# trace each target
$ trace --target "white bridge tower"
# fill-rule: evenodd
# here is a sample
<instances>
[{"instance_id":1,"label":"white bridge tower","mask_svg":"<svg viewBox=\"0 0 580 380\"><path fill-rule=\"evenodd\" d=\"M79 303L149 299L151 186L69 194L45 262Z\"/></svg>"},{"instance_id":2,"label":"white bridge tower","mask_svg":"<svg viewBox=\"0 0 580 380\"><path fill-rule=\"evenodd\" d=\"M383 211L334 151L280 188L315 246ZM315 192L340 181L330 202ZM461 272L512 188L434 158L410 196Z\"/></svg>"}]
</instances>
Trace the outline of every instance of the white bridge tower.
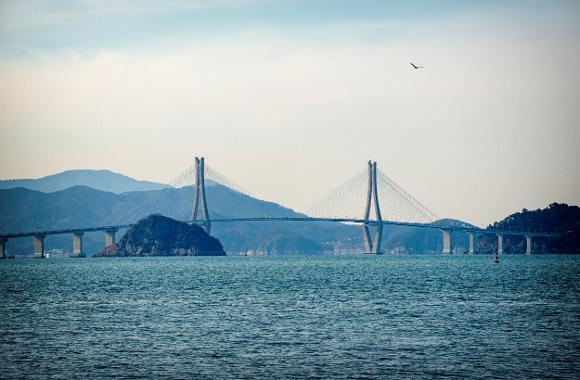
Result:
<instances>
[{"instance_id":1,"label":"white bridge tower","mask_svg":"<svg viewBox=\"0 0 580 380\"><path fill-rule=\"evenodd\" d=\"M381 213L377 189L377 162L368 161L368 188L367 192L365 213L364 215L363 236L365 248L365 253L372 254L381 254L383 226ZM371 235L369 226L371 221L369 220L371 208L371 203L374 203L374 208L376 220L376 229L373 240L371 240Z\"/></svg>"},{"instance_id":2,"label":"white bridge tower","mask_svg":"<svg viewBox=\"0 0 580 380\"><path fill-rule=\"evenodd\" d=\"M198 158L197 156L195 159L195 170L196 174L195 187L193 206L191 214L191 220L195 222L198 220L198 216L200 216L204 223L205 231L209 234L211 230L211 224L206 200L205 185L204 162L204 157ZM201 217L199 214L198 210L201 206Z\"/></svg>"}]
</instances>

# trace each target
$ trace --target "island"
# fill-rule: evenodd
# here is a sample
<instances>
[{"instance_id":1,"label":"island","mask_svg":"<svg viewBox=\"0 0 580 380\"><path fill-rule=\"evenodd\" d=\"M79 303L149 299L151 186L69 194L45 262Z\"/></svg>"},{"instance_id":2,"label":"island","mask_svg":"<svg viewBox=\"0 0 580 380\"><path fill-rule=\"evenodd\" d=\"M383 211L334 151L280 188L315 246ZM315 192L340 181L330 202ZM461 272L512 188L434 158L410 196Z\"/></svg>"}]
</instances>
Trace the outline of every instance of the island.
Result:
<instances>
[{"instance_id":1,"label":"island","mask_svg":"<svg viewBox=\"0 0 580 380\"><path fill-rule=\"evenodd\" d=\"M182 222L158 214L154 214L140 220L131 227L116 244L106 247L97 253L96 257L163 256L225 256L225 252L220 241L208 234L199 226Z\"/></svg>"}]
</instances>

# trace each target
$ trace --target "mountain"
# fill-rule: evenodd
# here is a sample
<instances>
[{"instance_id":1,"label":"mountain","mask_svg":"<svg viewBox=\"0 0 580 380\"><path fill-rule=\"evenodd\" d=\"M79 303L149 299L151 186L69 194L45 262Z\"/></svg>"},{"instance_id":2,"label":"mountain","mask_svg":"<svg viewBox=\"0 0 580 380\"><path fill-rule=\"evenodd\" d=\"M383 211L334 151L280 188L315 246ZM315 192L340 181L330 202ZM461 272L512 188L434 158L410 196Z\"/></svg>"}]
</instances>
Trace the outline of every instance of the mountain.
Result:
<instances>
[{"instance_id":1,"label":"mountain","mask_svg":"<svg viewBox=\"0 0 580 380\"><path fill-rule=\"evenodd\" d=\"M106 192L83 186L74 186L64 190L48 193L21 188L0 190L0 233L125 224L131 224L153 213L158 213L176 220L189 220L195 190L191 187L119 193ZM239 222L235 223L212 223L211 235L220 240L226 252L233 254L255 253L280 254L359 253L363 251L362 228L358 226L326 222ZM519 230L556 228L563 235L558 240L534 239L534 252L578 252L578 206L552 204L545 210L523 211L496 223L497 227ZM251 197L215 183L208 182L206 189L209 211L211 218L228 217L299 217L303 215L283 206ZM442 247L441 232L437 229L430 229L390 225L383 229L383 252L420 253L439 253ZM89 256L103 249L105 237L103 232L86 233L83 238L84 250ZM31 238L9 239L6 246L10 255L30 255L33 249ZM45 240L46 249L60 249L70 253L73 238L68 235L48 235ZM523 248L523 238L506 236L504 242L506 252L521 252ZM493 252L497 243L494 235L482 235L479 241L481 252ZM454 232L453 239L457 251L466 251L468 245L466 233ZM464 222L453 220L439 220L435 224L469 226Z\"/></svg>"},{"instance_id":2,"label":"mountain","mask_svg":"<svg viewBox=\"0 0 580 380\"><path fill-rule=\"evenodd\" d=\"M51 193L43 193L21 188L0 191L0 233L36 230L125 224L129 224L157 211L176 220L188 220L193 202L194 187L170 188L156 191L132 192L117 194L97 190L82 186L76 186L65 190ZM212 223L212 235L220 240L228 253L235 254L243 253L292 254L346 253L363 252L362 227L328 222L240 222L236 223ZM211 183L206 186L210 217L299 217L303 215L277 204L250 197L215 183ZM441 252L441 234L440 230L397 226L385 226L383 236L383 252L432 253ZM104 242L104 233L85 233L84 246L86 253L90 255L101 250ZM30 254L32 247L31 239L10 239L7 245L11 254ZM70 251L72 237L65 235L47 237L45 241L47 249L56 248ZM466 234L455 234L454 240L458 247L467 247ZM443 220L435 222L440 225L467 225L461 221Z\"/></svg>"},{"instance_id":3,"label":"mountain","mask_svg":"<svg viewBox=\"0 0 580 380\"><path fill-rule=\"evenodd\" d=\"M516 231L543 231L552 232L559 235L552 237L535 237L533 241L532 252L537 253L580 253L580 207L568 205L564 203L553 203L543 209L530 210L524 209L490 225L487 229L500 229ZM504 252L511 253L521 253L526 249L523 236L505 236L504 241ZM485 235L480 240L480 251L485 252L495 252L497 248L497 239L491 235Z\"/></svg>"},{"instance_id":4,"label":"mountain","mask_svg":"<svg viewBox=\"0 0 580 380\"><path fill-rule=\"evenodd\" d=\"M36 179L20 179L0 180L0 189L8 189L20 187L47 193L63 190L78 185L86 186L95 189L119 194L124 192L135 191L157 190L167 188L168 185L146 181L136 180L121 174L112 172L108 170L70 170Z\"/></svg>"},{"instance_id":5,"label":"mountain","mask_svg":"<svg viewBox=\"0 0 580 380\"><path fill-rule=\"evenodd\" d=\"M75 186L61 191L45 193L22 188L0 190L0 233L72 228L110 225L129 224L156 212L176 220L187 220L190 216L194 192L193 187L171 188L153 191L140 191L117 194L102 191L83 186ZM252 223L213 223L211 234L219 239L228 253L244 253L248 251L263 251L280 254L310 254L332 249L332 245L325 243L341 237L353 230L353 226L345 226L328 223L309 223L256 222ZM205 187L211 217L271 216L276 217L302 216L292 210L273 203L253 198L213 182ZM104 242L104 232L86 233L83 238L84 250L89 255L102 250ZM32 251L32 238L9 239L7 246L10 255L29 255ZM45 240L45 249L56 249L71 250L72 238L68 235L48 235Z\"/></svg>"},{"instance_id":6,"label":"mountain","mask_svg":"<svg viewBox=\"0 0 580 380\"><path fill-rule=\"evenodd\" d=\"M134 224L124 235L120 241L100 251L97 255L106 257L117 256L226 256L220 241L208 235L201 227L181 222L159 215L150 215Z\"/></svg>"}]
</instances>

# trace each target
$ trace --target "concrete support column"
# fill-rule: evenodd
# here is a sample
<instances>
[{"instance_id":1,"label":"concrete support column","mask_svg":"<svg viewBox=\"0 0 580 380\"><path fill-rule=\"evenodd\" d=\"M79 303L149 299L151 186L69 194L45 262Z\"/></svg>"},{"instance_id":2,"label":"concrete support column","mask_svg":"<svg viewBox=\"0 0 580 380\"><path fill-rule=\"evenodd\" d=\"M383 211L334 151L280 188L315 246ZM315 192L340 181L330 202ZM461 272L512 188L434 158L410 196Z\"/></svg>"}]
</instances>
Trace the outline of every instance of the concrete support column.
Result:
<instances>
[{"instance_id":1,"label":"concrete support column","mask_svg":"<svg viewBox=\"0 0 580 380\"><path fill-rule=\"evenodd\" d=\"M6 243L8 239L4 238L0 238L0 259L6 258Z\"/></svg>"},{"instance_id":2,"label":"concrete support column","mask_svg":"<svg viewBox=\"0 0 580 380\"><path fill-rule=\"evenodd\" d=\"M374 254L382 254L382 239L383 227L377 187L377 166L376 162L368 161L368 179L367 198L364 216L364 218L367 223L363 225L363 236L365 248L365 253ZM372 241L371 238L368 221L369 223L371 204L374 200L375 214L377 222L377 229Z\"/></svg>"},{"instance_id":3,"label":"concrete support column","mask_svg":"<svg viewBox=\"0 0 580 380\"><path fill-rule=\"evenodd\" d=\"M452 249L452 235L451 237L452 231L447 229L442 229L441 232L442 230L443 245L442 254L450 254Z\"/></svg>"},{"instance_id":4,"label":"concrete support column","mask_svg":"<svg viewBox=\"0 0 580 380\"><path fill-rule=\"evenodd\" d=\"M110 228L105 230L106 235L105 238L105 246L108 247L114 244L115 244L115 233L119 230L116 228Z\"/></svg>"},{"instance_id":5,"label":"concrete support column","mask_svg":"<svg viewBox=\"0 0 580 380\"><path fill-rule=\"evenodd\" d=\"M205 189L205 162L203 157L200 158L196 157L195 162L196 179L195 186L194 199L192 211L191 216L191 221L196 221L198 214L198 207L202 207L202 215L204 219L205 231L209 234L211 230L211 222L209 216L209 211L207 205Z\"/></svg>"},{"instance_id":6,"label":"concrete support column","mask_svg":"<svg viewBox=\"0 0 580 380\"><path fill-rule=\"evenodd\" d=\"M44 250L44 241L45 235L40 234L33 236L34 245L34 249L33 258L43 258L45 257Z\"/></svg>"},{"instance_id":7,"label":"concrete support column","mask_svg":"<svg viewBox=\"0 0 580 380\"><path fill-rule=\"evenodd\" d=\"M530 236L525 236L526 246L525 254L529 254L528 255L532 253L532 237Z\"/></svg>"},{"instance_id":8,"label":"concrete support column","mask_svg":"<svg viewBox=\"0 0 580 380\"><path fill-rule=\"evenodd\" d=\"M80 257L85 257L82 247L82 242L83 232L74 232L73 235L72 249L72 253L71 257L77 258Z\"/></svg>"},{"instance_id":9,"label":"concrete support column","mask_svg":"<svg viewBox=\"0 0 580 380\"><path fill-rule=\"evenodd\" d=\"M475 252L475 247L478 246L478 239L476 235L472 232L467 232L469 243L468 254L474 254Z\"/></svg>"},{"instance_id":10,"label":"concrete support column","mask_svg":"<svg viewBox=\"0 0 580 380\"><path fill-rule=\"evenodd\" d=\"M200 180L201 188L202 204L205 222L205 230L209 235L211 231L211 224L209 216L209 211L207 205L205 189L205 164L204 157L200 157Z\"/></svg>"},{"instance_id":11,"label":"concrete support column","mask_svg":"<svg viewBox=\"0 0 580 380\"><path fill-rule=\"evenodd\" d=\"M498 247L497 254L500 255L503 253L503 235L499 234L495 234L497 235L498 243Z\"/></svg>"}]
</instances>

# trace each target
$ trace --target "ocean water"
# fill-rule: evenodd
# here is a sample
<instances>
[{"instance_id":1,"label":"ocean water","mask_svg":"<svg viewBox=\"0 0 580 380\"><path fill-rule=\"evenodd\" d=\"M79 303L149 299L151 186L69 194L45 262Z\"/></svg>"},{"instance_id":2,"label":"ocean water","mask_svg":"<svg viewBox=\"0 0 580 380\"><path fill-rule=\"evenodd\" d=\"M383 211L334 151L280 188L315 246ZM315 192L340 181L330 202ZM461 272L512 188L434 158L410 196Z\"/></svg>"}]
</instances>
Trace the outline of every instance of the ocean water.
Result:
<instances>
[{"instance_id":1,"label":"ocean water","mask_svg":"<svg viewBox=\"0 0 580 380\"><path fill-rule=\"evenodd\" d=\"M308 378L334 379L369 378L419 379L580 378L580 257L561 255L530 256L503 255L500 265L493 265L491 256L418 256L220 257L4 260L0 262L0 378L146 378L243 379Z\"/></svg>"}]
</instances>

